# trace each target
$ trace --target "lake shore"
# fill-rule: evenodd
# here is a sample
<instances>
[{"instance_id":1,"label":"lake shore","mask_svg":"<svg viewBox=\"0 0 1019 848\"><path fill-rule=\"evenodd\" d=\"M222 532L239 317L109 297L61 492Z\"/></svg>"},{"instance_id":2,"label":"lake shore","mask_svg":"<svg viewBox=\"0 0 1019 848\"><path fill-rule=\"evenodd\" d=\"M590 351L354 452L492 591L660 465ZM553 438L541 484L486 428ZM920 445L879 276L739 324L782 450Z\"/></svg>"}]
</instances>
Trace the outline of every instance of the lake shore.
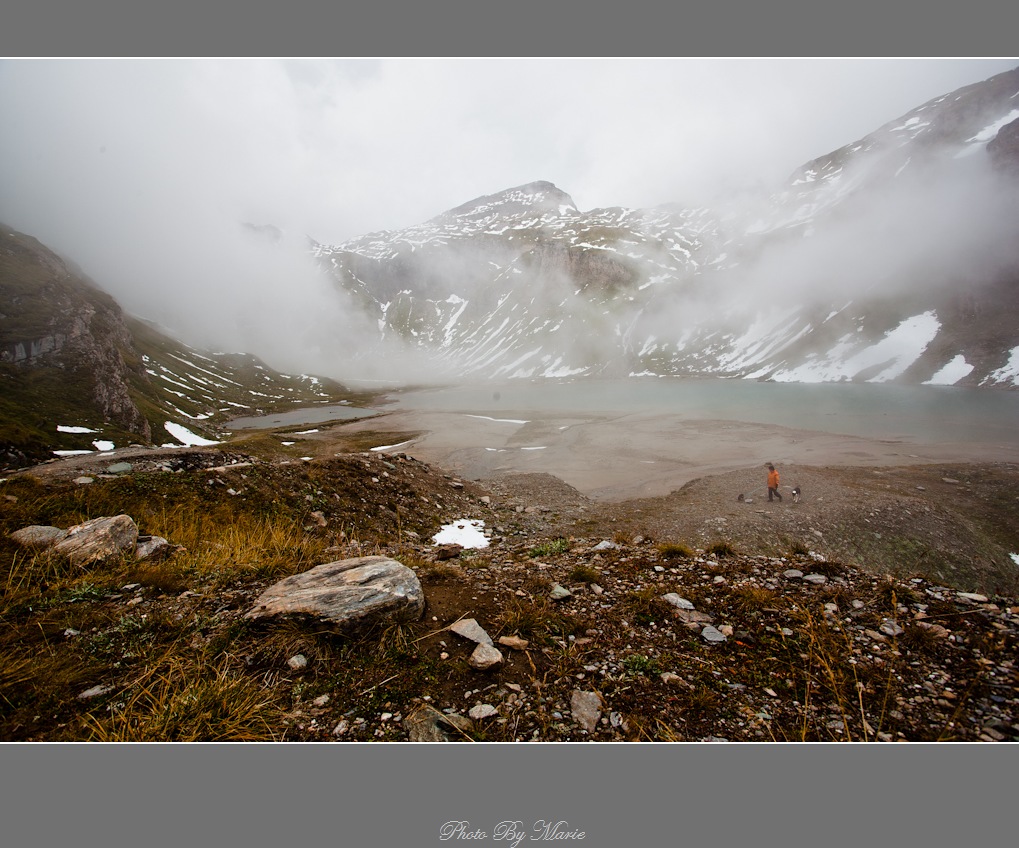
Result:
<instances>
[{"instance_id":1,"label":"lake shore","mask_svg":"<svg viewBox=\"0 0 1019 848\"><path fill-rule=\"evenodd\" d=\"M641 413L613 416L529 411L498 418L454 412L403 410L343 425L342 432L399 431L422 434L398 446L402 452L470 479L483 480L514 472L552 474L596 501L616 501L665 495L698 478L745 469L762 468L764 464L808 466L882 467L950 463L1019 462L1019 448L1010 444L965 441L929 443L911 439L879 439L736 421L691 419L664 413Z\"/></svg>"}]
</instances>

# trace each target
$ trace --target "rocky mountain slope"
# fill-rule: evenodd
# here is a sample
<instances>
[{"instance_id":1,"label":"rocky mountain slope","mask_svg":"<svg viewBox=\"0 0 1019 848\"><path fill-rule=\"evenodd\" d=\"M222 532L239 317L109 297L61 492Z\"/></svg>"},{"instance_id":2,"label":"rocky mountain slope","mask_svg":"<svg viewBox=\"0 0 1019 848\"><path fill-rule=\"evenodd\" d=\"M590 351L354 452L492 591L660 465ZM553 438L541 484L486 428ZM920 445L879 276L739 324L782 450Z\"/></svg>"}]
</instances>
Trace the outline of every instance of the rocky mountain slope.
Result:
<instances>
[{"instance_id":1,"label":"rocky mountain slope","mask_svg":"<svg viewBox=\"0 0 1019 848\"><path fill-rule=\"evenodd\" d=\"M32 238L0 226L0 467L16 467L50 458L54 451L101 451L132 442L190 444L217 437L213 426L239 415L260 413L297 404L332 403L352 396L333 381L277 373L250 355L202 353L168 337L154 326L125 314L115 301L70 264Z\"/></svg>"},{"instance_id":2,"label":"rocky mountain slope","mask_svg":"<svg viewBox=\"0 0 1019 848\"><path fill-rule=\"evenodd\" d=\"M312 244L313 253L378 326L380 337L398 335L457 372L484 377L553 377L632 374L711 375L794 381L870 380L1014 387L1019 375L1019 252L1016 237L1016 134L1019 118L1018 68L931 101L857 141L806 164L778 192L734 199L711 209L671 205L650 209L604 208L581 212L568 194L547 181L532 183L475 199L415 227L366 235L339 245Z\"/></svg>"}]
</instances>

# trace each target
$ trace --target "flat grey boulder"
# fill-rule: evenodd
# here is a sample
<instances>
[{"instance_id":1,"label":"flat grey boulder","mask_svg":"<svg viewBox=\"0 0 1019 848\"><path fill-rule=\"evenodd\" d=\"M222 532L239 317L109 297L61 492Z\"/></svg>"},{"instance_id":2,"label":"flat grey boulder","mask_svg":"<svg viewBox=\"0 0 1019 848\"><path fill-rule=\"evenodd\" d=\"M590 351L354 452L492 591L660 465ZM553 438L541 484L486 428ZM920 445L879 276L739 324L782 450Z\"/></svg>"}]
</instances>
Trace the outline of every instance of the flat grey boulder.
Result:
<instances>
[{"instance_id":1,"label":"flat grey boulder","mask_svg":"<svg viewBox=\"0 0 1019 848\"><path fill-rule=\"evenodd\" d=\"M67 536L68 531L53 526L37 525L31 525L13 532L8 537L20 546L37 550L43 550L48 549Z\"/></svg>"},{"instance_id":2,"label":"flat grey boulder","mask_svg":"<svg viewBox=\"0 0 1019 848\"><path fill-rule=\"evenodd\" d=\"M675 607L679 609L691 611L694 610L694 605L688 600L675 593L667 593L661 596L663 599Z\"/></svg>"},{"instance_id":3,"label":"flat grey boulder","mask_svg":"<svg viewBox=\"0 0 1019 848\"><path fill-rule=\"evenodd\" d=\"M287 578L268 588L245 615L248 620L304 615L341 625L360 625L380 620L411 621L419 619L424 609L424 594L418 578L411 569L392 559L382 556L368 556L338 561L317 566L305 572Z\"/></svg>"},{"instance_id":4,"label":"flat grey boulder","mask_svg":"<svg viewBox=\"0 0 1019 848\"><path fill-rule=\"evenodd\" d=\"M485 671L500 667L504 662L505 658L501 652L493 646L479 643L474 650L468 661L469 665L474 669L481 671Z\"/></svg>"},{"instance_id":5,"label":"flat grey boulder","mask_svg":"<svg viewBox=\"0 0 1019 848\"><path fill-rule=\"evenodd\" d=\"M73 565L84 566L103 561L128 551L134 552L139 534L138 527L129 515L121 515L97 518L69 528L65 537L54 545L51 550L54 554L67 558Z\"/></svg>"},{"instance_id":6,"label":"flat grey boulder","mask_svg":"<svg viewBox=\"0 0 1019 848\"><path fill-rule=\"evenodd\" d=\"M481 627L474 618L458 620L451 625L449 629L453 632L473 642L490 646L494 644L492 639L488 633Z\"/></svg>"}]
</instances>

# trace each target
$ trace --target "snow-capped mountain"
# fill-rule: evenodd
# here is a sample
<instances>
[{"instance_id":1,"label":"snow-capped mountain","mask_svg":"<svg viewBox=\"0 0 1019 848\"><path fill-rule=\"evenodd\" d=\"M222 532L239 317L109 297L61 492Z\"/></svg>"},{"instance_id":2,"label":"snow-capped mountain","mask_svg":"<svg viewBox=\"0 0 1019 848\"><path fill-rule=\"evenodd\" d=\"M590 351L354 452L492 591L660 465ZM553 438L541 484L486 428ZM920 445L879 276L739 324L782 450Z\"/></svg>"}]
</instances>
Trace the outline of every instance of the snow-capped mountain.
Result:
<instances>
[{"instance_id":1,"label":"snow-capped mountain","mask_svg":"<svg viewBox=\"0 0 1019 848\"><path fill-rule=\"evenodd\" d=\"M772 195L746 196L709 210L672 205L644 210L612 207L581 212L568 194L549 182L535 182L475 199L412 228L371 234L334 246L313 243L312 250L338 283L377 324L380 338L400 337L451 371L481 377L554 377L601 374L712 375L795 381L860 380L1015 386L1019 377L1019 194L1019 74L1019 68L932 100L861 139L806 164Z\"/></svg>"}]
</instances>

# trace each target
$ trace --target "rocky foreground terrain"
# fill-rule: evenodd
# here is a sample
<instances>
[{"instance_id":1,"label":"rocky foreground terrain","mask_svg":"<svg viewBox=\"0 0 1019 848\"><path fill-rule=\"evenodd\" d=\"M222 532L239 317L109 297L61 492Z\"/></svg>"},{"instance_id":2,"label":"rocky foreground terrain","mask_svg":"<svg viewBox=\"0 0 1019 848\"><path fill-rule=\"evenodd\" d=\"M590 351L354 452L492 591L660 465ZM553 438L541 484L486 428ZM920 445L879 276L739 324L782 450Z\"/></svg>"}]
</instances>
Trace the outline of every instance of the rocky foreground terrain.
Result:
<instances>
[{"instance_id":1,"label":"rocky foreground terrain","mask_svg":"<svg viewBox=\"0 0 1019 848\"><path fill-rule=\"evenodd\" d=\"M0 486L4 583L0 645L0 737L9 740L512 741L1013 741L1019 738L1019 681L1015 669L1019 608L1006 563L987 566L1007 537L1019 490L1019 469L1006 465L894 469L802 469L803 498L773 504L749 491L760 470L696 481L665 498L617 503L594 502L547 474L507 474L485 481L462 480L407 456L356 449L304 460L295 454L237 449L136 450L129 457L80 457L9 476ZM343 626L316 615L253 616L269 588L326 562L380 556L410 570L421 586L424 612ZM140 559L136 550L83 564L26 548L8 535L33 524L68 528L89 517L130 514L140 533L169 540L161 556ZM441 526L482 521L487 547L465 548L431 541Z\"/></svg>"}]
</instances>

